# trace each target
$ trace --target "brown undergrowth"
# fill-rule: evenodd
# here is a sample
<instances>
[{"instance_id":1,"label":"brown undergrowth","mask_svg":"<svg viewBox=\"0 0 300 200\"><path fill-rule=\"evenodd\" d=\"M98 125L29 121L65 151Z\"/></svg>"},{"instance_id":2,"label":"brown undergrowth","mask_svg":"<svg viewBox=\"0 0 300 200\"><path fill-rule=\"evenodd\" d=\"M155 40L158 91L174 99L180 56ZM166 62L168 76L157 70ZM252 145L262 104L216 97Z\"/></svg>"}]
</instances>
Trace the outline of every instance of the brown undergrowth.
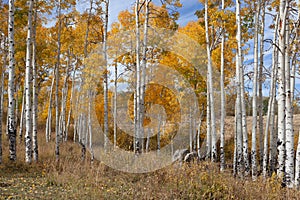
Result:
<instances>
[{"instance_id":1,"label":"brown undergrowth","mask_svg":"<svg viewBox=\"0 0 300 200\"><path fill-rule=\"evenodd\" d=\"M265 180L261 178L253 182L250 178L239 179L233 177L230 168L220 174L218 165L207 162L202 162L199 164L184 165L180 167L173 165L151 173L143 174L131 174L117 171L97 161L90 163L90 159L88 155L86 161L82 162L80 157L81 153L80 145L69 142L61 144L61 157L58 163L55 160L54 149L55 145L53 141L49 143L44 142L41 134L39 144L40 159L38 163L33 163L29 165L24 162L24 144L18 144L18 160L13 163L9 161L7 157L8 153L6 136L3 136L4 141L3 162L0 166L0 193L1 199L297 199L300 194L297 190L281 188L280 183L275 176Z\"/></svg>"}]
</instances>

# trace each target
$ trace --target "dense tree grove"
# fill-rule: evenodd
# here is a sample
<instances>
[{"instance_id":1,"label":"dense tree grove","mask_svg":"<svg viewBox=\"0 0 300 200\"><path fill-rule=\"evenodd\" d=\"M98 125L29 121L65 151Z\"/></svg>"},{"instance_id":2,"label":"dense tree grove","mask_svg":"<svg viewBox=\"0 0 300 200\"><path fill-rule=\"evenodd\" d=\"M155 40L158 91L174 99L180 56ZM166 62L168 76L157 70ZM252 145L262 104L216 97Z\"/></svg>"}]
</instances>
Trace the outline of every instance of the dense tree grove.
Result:
<instances>
[{"instance_id":1,"label":"dense tree grove","mask_svg":"<svg viewBox=\"0 0 300 200\"><path fill-rule=\"evenodd\" d=\"M58 0L0 1L0 122L0 164L2 160L2 138L7 137L9 141L9 158L13 162L18 159L17 145L25 145L25 163L38 162L39 158L38 140L55 141L55 155L58 163L60 159L60 146L69 141L79 142L82 152L82 160L86 159L86 151L90 152L92 160L96 159L97 146L103 146L105 153L122 149L134 153L136 158L153 151L160 155L163 148L170 144L172 151L170 157L179 149L174 149L175 137L183 123L187 124L186 136L189 140L188 146L184 146L190 154L181 160L189 161L194 157L220 164L220 172L232 166L233 175L239 177L251 177L254 181L260 175L266 178L276 174L284 186L298 188L300 184L300 141L294 121L294 115L299 113L298 96L299 86L297 82L299 67L300 1L288 0L224 1L199 0L199 9L195 14L198 19L182 25L177 23L180 15L178 10L185 5L185 1L175 0L131 0L130 9L119 12L117 22L110 21L110 0ZM181 75L192 88L197 100L188 103L187 111L182 108L181 101L185 95L181 79L165 80L168 74L158 73L158 66L165 66ZM226 116L235 116L234 130L228 131L226 124ZM189 57L194 52L186 52L182 49L196 49L197 44L203 50L196 55ZM178 32L182 36L178 41L168 41L162 38L174 38ZM102 134L95 133L96 122L100 126L99 130ZM188 40L194 41L195 47L188 46ZM2 133L2 123L5 124L6 135ZM104 136L99 143L93 141L100 136ZM176 48L181 50L181 54L174 52ZM122 99L129 95L128 102ZM154 83L159 79L164 81L160 83ZM231 148L230 155L225 149ZM231 140L235 144L229 148ZM164 86L174 82L174 85Z\"/></svg>"}]
</instances>

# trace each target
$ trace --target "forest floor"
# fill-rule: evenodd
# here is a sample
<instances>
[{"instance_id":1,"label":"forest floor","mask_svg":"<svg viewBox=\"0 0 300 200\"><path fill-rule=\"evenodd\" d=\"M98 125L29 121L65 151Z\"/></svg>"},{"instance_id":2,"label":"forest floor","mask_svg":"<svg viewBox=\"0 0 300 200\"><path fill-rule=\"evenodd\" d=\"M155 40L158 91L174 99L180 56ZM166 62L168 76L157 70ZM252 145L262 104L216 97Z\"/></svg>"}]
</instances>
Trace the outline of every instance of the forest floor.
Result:
<instances>
[{"instance_id":1,"label":"forest floor","mask_svg":"<svg viewBox=\"0 0 300 200\"><path fill-rule=\"evenodd\" d=\"M242 179L233 177L231 169L227 169L222 173L220 173L218 163L214 164L207 162L196 163L180 167L173 165L154 172L141 174L133 174L121 172L108 167L98 161L94 161L91 165L89 156L83 163L81 160L81 149L78 144L71 142L62 143L60 151L60 162L56 163L54 152L55 142L46 143L42 134L39 140L39 151L40 157L38 163L33 163L29 165L24 162L24 144L17 144L17 153L18 157L16 162L12 162L8 160L7 136L3 134L3 162L0 166L0 199L92 199L182 199L298 199L300 196L300 192L293 189L282 188L279 179L278 181L275 175L265 180L260 177L255 181L248 177Z\"/></svg>"}]
</instances>

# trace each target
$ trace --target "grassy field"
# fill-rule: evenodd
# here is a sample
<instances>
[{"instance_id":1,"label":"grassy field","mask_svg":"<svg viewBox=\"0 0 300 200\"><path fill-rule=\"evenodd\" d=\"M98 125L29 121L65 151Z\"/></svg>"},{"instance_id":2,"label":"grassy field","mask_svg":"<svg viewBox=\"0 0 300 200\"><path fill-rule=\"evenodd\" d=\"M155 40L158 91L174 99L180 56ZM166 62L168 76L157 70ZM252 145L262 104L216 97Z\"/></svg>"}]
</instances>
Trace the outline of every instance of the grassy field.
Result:
<instances>
[{"instance_id":1,"label":"grassy field","mask_svg":"<svg viewBox=\"0 0 300 200\"><path fill-rule=\"evenodd\" d=\"M17 144L17 162L12 163L8 159L7 137L3 134L3 162L0 166L0 199L296 199L300 197L300 192L293 189L286 189L281 187L279 180L274 176L266 180L260 178L256 181L252 181L249 177L242 179L233 177L231 169L227 169L224 173L220 173L218 163L202 162L198 164L184 165L180 167L173 165L151 173L143 174L132 174L116 171L97 161L91 163L89 156L83 163L81 160L81 149L79 145L72 142L66 142L61 145L61 158L59 163L55 162L54 149L55 145L53 141L47 144L41 134L39 140L39 149L40 159L39 163L25 164L24 159L24 144Z\"/></svg>"}]
</instances>

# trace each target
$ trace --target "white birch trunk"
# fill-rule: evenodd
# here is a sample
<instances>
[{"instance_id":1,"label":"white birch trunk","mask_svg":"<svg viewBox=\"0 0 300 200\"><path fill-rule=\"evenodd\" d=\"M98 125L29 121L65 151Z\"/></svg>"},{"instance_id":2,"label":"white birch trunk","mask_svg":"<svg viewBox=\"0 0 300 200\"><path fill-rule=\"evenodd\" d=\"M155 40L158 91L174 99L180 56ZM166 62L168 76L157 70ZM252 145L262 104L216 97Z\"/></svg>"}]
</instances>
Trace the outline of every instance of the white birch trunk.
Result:
<instances>
[{"instance_id":1,"label":"white birch trunk","mask_svg":"<svg viewBox=\"0 0 300 200\"><path fill-rule=\"evenodd\" d=\"M114 111L113 109L114 123L114 147L116 150L117 144L117 93L118 95L117 91L117 87L118 83L117 84L118 78L118 70L117 63L115 63L115 70L114 68L115 73L114 88L114 92L113 107Z\"/></svg>"},{"instance_id":2,"label":"white birch trunk","mask_svg":"<svg viewBox=\"0 0 300 200\"><path fill-rule=\"evenodd\" d=\"M257 97L258 77L258 40L259 22L260 6L260 2L257 2L256 8L255 19L254 43L254 69L253 88L252 107L252 135L251 154L252 178L256 180L257 174L257 162L256 157L257 153L256 146L257 126Z\"/></svg>"},{"instance_id":3,"label":"white birch trunk","mask_svg":"<svg viewBox=\"0 0 300 200\"><path fill-rule=\"evenodd\" d=\"M55 88L55 108L56 112L55 125L56 138L55 143L55 149L56 161L59 161L59 157L60 153L59 148L60 142L59 123L59 85L60 77L59 73L60 63L61 45L61 31L62 27L61 10L62 9L61 0L59 0L58 3L58 24L59 22L58 32L57 47L58 45L57 54L57 59L55 71L55 77L56 81Z\"/></svg>"},{"instance_id":4,"label":"white birch trunk","mask_svg":"<svg viewBox=\"0 0 300 200\"><path fill-rule=\"evenodd\" d=\"M206 121L207 128L206 133L206 160L209 160L211 157L211 121L210 118L211 120L210 100L209 95L210 95L208 84L209 80L207 80L207 104Z\"/></svg>"},{"instance_id":5,"label":"white birch trunk","mask_svg":"<svg viewBox=\"0 0 300 200\"><path fill-rule=\"evenodd\" d=\"M66 126L66 108L68 93L68 80L69 76L70 60L70 50L68 50L67 62L65 78L64 80L62 92L61 108L60 117L60 139L63 140L61 139L65 138Z\"/></svg>"},{"instance_id":6,"label":"white birch trunk","mask_svg":"<svg viewBox=\"0 0 300 200\"><path fill-rule=\"evenodd\" d=\"M259 128L260 156L260 169L262 172L263 168L264 146L264 140L263 121L263 78L264 58L264 39L265 19L265 0L262 0L261 3L262 4L261 9L261 28L260 47L260 55L259 74L259 81L258 88L259 96L258 101L259 121Z\"/></svg>"},{"instance_id":7,"label":"white birch trunk","mask_svg":"<svg viewBox=\"0 0 300 200\"><path fill-rule=\"evenodd\" d=\"M205 18L206 46L207 51L208 67L208 72L209 92L210 90L209 94L211 115L211 158L213 162L216 162L217 158L217 145L216 130L214 106L214 96L213 79L212 68L211 51L209 37L209 33L208 14L208 0L205 0Z\"/></svg>"},{"instance_id":8,"label":"white birch trunk","mask_svg":"<svg viewBox=\"0 0 300 200\"><path fill-rule=\"evenodd\" d=\"M8 29L9 51L9 62L8 71L9 75L8 80L8 116L7 131L9 139L9 149L10 157L9 155L10 160L15 161L16 159L16 127L14 113L15 100L14 96L15 90L14 92L15 71L15 50L14 46L15 42L14 37L14 15L15 9L14 4L14 0L9 0L9 12Z\"/></svg>"},{"instance_id":9,"label":"white birch trunk","mask_svg":"<svg viewBox=\"0 0 300 200\"><path fill-rule=\"evenodd\" d=\"M244 167L243 162L243 157L245 157L245 152L242 150L245 150L245 140L243 140L243 136L245 135L244 125L245 125L243 118L244 113L243 112L243 94L244 90L243 85L243 70L242 61L241 30L241 25L240 4L240 0L237 0L236 9L236 17L237 29L237 33L236 37L238 46L237 49L237 80L238 78L237 87L237 139L237 173L238 175L242 175L242 171Z\"/></svg>"},{"instance_id":10,"label":"white birch trunk","mask_svg":"<svg viewBox=\"0 0 300 200\"><path fill-rule=\"evenodd\" d=\"M278 167L277 174L280 178L284 179L285 167L285 94L286 96L285 89L285 44L286 12L287 12L286 7L286 0L280 0L280 12L279 41L279 55L278 76L278 139L277 143L278 155Z\"/></svg>"},{"instance_id":11,"label":"white birch trunk","mask_svg":"<svg viewBox=\"0 0 300 200\"><path fill-rule=\"evenodd\" d=\"M224 23L223 21L221 44L221 75L220 79L221 93L221 112L220 131L220 162L221 162L220 166L220 170L223 171L224 171L225 167L225 153L224 149L225 143L225 128L226 108L226 99L225 94L224 75L224 70L225 66L224 59L225 37L225 35L224 31L225 31ZM225 9L225 0L222 0L222 10L224 13ZM198 137L199 139L199 134Z\"/></svg>"},{"instance_id":12,"label":"white birch trunk","mask_svg":"<svg viewBox=\"0 0 300 200\"><path fill-rule=\"evenodd\" d=\"M36 56L36 36L37 16L37 8L36 6L35 10L34 15L33 38L32 47L32 68L33 73L32 86L33 90L32 93L33 97L32 100L33 104L32 109L32 141L33 155L33 159L36 163L38 160L38 149L37 130L37 126L38 108L38 104L37 85L37 75ZM37 6L37 1L38 0L36 0L35 5Z\"/></svg>"},{"instance_id":13,"label":"white birch trunk","mask_svg":"<svg viewBox=\"0 0 300 200\"><path fill-rule=\"evenodd\" d=\"M103 38L103 50L105 63L104 70L105 70L104 77L104 148L105 152L107 150L108 142L108 84L107 65L108 61L107 48L107 41L108 23L108 14L109 4L109 0L107 0L103 3L105 3L105 12Z\"/></svg>"},{"instance_id":14,"label":"white birch trunk","mask_svg":"<svg viewBox=\"0 0 300 200\"><path fill-rule=\"evenodd\" d=\"M270 93L269 97L268 106L267 116L265 132L264 142L264 146L263 167L263 176L265 177L267 176L268 162L268 139L270 138L270 154L269 152L270 160L270 172L272 173L274 169L274 163L273 159L274 156L272 150L274 147L276 148L273 143L277 143L274 137L274 134L273 127L270 126L274 123L270 121L272 121L274 116L272 116L272 112L274 112L275 104L276 100L275 97L276 89L277 69L277 48L274 44L273 48L272 69L271 80ZM274 43L276 44L277 37L278 21L278 15L276 18L275 24ZM268 137L269 133L270 137Z\"/></svg>"},{"instance_id":15,"label":"white birch trunk","mask_svg":"<svg viewBox=\"0 0 300 200\"><path fill-rule=\"evenodd\" d=\"M20 118L19 133L19 143L21 143L23 138L23 128L25 117L25 92L26 94L25 89L25 84L23 88L22 101L21 115Z\"/></svg>"},{"instance_id":16,"label":"white birch trunk","mask_svg":"<svg viewBox=\"0 0 300 200\"><path fill-rule=\"evenodd\" d=\"M136 0L135 11L135 19L136 25L135 23L136 35L136 114L136 120L135 118L136 126L136 130L135 136L136 134L136 140L134 145L136 146L135 149L136 153L139 154L141 150L140 148L141 128L141 115L140 117L141 111L141 105L140 100L141 100L140 96L141 86L141 75L140 56L140 32L139 28L140 18L140 0Z\"/></svg>"},{"instance_id":17,"label":"white birch trunk","mask_svg":"<svg viewBox=\"0 0 300 200\"><path fill-rule=\"evenodd\" d=\"M19 107L18 102L19 98L18 94L19 96L18 92L19 94L19 83L16 83L15 91L16 95L16 99L15 112L15 122L17 125L18 121L18 113ZM16 124L16 128L17 130L17 126Z\"/></svg>"},{"instance_id":18,"label":"white birch trunk","mask_svg":"<svg viewBox=\"0 0 300 200\"><path fill-rule=\"evenodd\" d=\"M200 139L201 129L202 123L204 111L204 107L203 106L201 113L198 126L197 131L197 150L198 158L199 158L203 157L201 155L201 148L200 144L201 140L200 142L201 137ZM172 143L171 145L173 145L173 140Z\"/></svg>"},{"instance_id":19,"label":"white birch trunk","mask_svg":"<svg viewBox=\"0 0 300 200\"><path fill-rule=\"evenodd\" d=\"M193 127L192 122L193 124L192 120L193 122L192 115L192 108L188 108L190 109L189 113L190 111L189 118L189 146L190 152L193 152Z\"/></svg>"},{"instance_id":20,"label":"white birch trunk","mask_svg":"<svg viewBox=\"0 0 300 200\"><path fill-rule=\"evenodd\" d=\"M49 142L51 138L52 126L52 98L53 90L55 81L55 77L53 72L53 75L50 91L49 99L48 114L46 121L46 140L47 144Z\"/></svg>"},{"instance_id":21,"label":"white birch trunk","mask_svg":"<svg viewBox=\"0 0 300 200\"><path fill-rule=\"evenodd\" d=\"M145 99L146 81L146 73L147 59L147 55L148 35L149 20L150 10L150 2L153 0L146 0L145 5L145 11L144 30L144 36L143 41L142 58L141 69L142 77L141 75L140 100L140 131L141 131L140 135L142 136L141 141L142 144L144 144L144 127L143 122L144 124L145 107L144 103Z\"/></svg>"},{"instance_id":22,"label":"white birch trunk","mask_svg":"<svg viewBox=\"0 0 300 200\"><path fill-rule=\"evenodd\" d=\"M277 13L275 25L275 29L273 39L274 42L273 49L272 63L273 71L272 76L274 72L275 73L272 79L273 81L273 92L272 96L273 100L271 107L270 118L270 146L271 144L270 151L270 175L272 175L274 171L275 172L277 153L277 132L275 129L275 115L276 95L276 84L278 73L278 47L277 49L278 44L278 40L277 36L278 28L279 16Z\"/></svg>"},{"instance_id":23,"label":"white birch trunk","mask_svg":"<svg viewBox=\"0 0 300 200\"><path fill-rule=\"evenodd\" d=\"M25 101L25 121L26 125L25 136L25 159L27 163L31 163L32 159L32 109L31 102L32 104L31 93L31 87L32 81L31 72L32 58L31 60L32 48L32 18L33 4L33 0L29 0L28 3L29 3L28 20L27 44L26 55L26 62L25 83L25 90L26 94Z\"/></svg>"},{"instance_id":24,"label":"white birch trunk","mask_svg":"<svg viewBox=\"0 0 300 200\"><path fill-rule=\"evenodd\" d=\"M68 137L68 133L70 125L71 117L72 109L73 105L72 107L73 99L73 94L75 90L74 91L75 87L75 83L74 85L75 79L76 70L76 66L74 63L73 68L72 84L71 87L71 93L69 103L70 101L70 106L69 110L67 123L66 128L65 141L67 141ZM75 129L75 121L76 121L74 117L74 131ZM76 62L77 64L77 61Z\"/></svg>"},{"instance_id":25,"label":"white birch trunk","mask_svg":"<svg viewBox=\"0 0 300 200\"><path fill-rule=\"evenodd\" d=\"M286 28L286 34L285 39L286 39L285 43L286 47L285 52L285 83L286 95L285 104L286 108L285 112L286 118L285 117L286 129L286 149L285 170L286 173L285 176L286 183L289 188L292 188L294 185L294 152L294 139L293 118L293 112L291 98L291 90L290 85L291 87L290 78L291 72L290 63L290 58L289 31L289 25L287 21ZM286 20L288 21L288 17Z\"/></svg>"},{"instance_id":26,"label":"white birch trunk","mask_svg":"<svg viewBox=\"0 0 300 200\"><path fill-rule=\"evenodd\" d=\"M92 91L89 91L89 95L88 110L88 125L89 141L89 145L91 156L91 162L93 162L94 158L93 144L92 140L93 136L92 129L91 112L92 106L92 100L94 100L94 95L92 95Z\"/></svg>"}]
</instances>

